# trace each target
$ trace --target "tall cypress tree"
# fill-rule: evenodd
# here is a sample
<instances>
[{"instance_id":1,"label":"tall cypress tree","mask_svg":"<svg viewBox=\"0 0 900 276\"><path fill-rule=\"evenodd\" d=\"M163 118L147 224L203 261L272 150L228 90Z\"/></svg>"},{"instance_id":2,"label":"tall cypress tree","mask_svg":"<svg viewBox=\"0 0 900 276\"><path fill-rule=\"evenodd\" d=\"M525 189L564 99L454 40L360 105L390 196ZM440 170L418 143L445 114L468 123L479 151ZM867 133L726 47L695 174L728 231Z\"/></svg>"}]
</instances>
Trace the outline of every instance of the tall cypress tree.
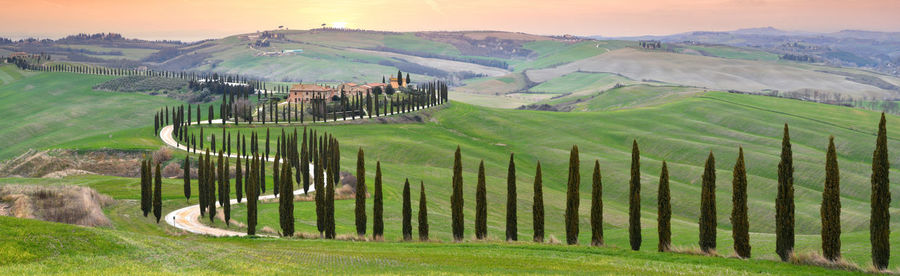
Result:
<instances>
[{"instance_id":1,"label":"tall cypress tree","mask_svg":"<svg viewBox=\"0 0 900 276\"><path fill-rule=\"evenodd\" d=\"M302 173L302 178L304 193L307 193L310 181L309 176L310 172L309 164L310 166L310 157L309 142L307 139L308 130L304 127L303 135L302 139L300 157L300 169Z\"/></svg>"},{"instance_id":2,"label":"tall cypress tree","mask_svg":"<svg viewBox=\"0 0 900 276\"><path fill-rule=\"evenodd\" d=\"M357 169L356 173L357 181L355 192L355 217L357 236L365 236L367 220L365 206L366 193L365 174L365 169L364 152L360 146L358 153L357 160Z\"/></svg>"},{"instance_id":3,"label":"tall cypress tree","mask_svg":"<svg viewBox=\"0 0 900 276\"><path fill-rule=\"evenodd\" d=\"M248 235L255 235L257 220L257 203L259 190L258 185L257 169L256 162L258 162L258 157L254 152L252 160L248 160L247 164L252 164L247 174L248 176L246 193L247 191L247 230Z\"/></svg>"},{"instance_id":4,"label":"tall cypress tree","mask_svg":"<svg viewBox=\"0 0 900 276\"><path fill-rule=\"evenodd\" d=\"M325 183L323 169L321 164L317 164L313 166L315 171L313 181L314 181L316 209L317 225L317 229L322 237L326 229L326 224L325 220L326 216L325 207L325 196L326 192L324 187Z\"/></svg>"},{"instance_id":5,"label":"tall cypress tree","mask_svg":"<svg viewBox=\"0 0 900 276\"><path fill-rule=\"evenodd\" d=\"M484 163L482 159L479 165L478 173L478 177L476 189L476 206L475 231L476 239L483 239L487 237L487 229L486 222L487 218L486 185Z\"/></svg>"},{"instance_id":6,"label":"tall cypress tree","mask_svg":"<svg viewBox=\"0 0 900 276\"><path fill-rule=\"evenodd\" d=\"M217 181L217 172L219 172L219 177L221 177L221 170L217 170L216 162L209 166L209 174L210 178L208 184L207 190L208 196L207 194L208 216L211 223L214 222L214 218L217 212L216 209L216 205L217 199L216 194L216 190L218 186L216 185ZM217 163L221 165L221 162Z\"/></svg>"},{"instance_id":7,"label":"tall cypress tree","mask_svg":"<svg viewBox=\"0 0 900 276\"><path fill-rule=\"evenodd\" d=\"M794 227L793 176L792 153L788 125L785 123L782 145L781 160L778 165L778 184L776 200L776 252L783 262L789 259L794 246Z\"/></svg>"},{"instance_id":8,"label":"tall cypress tree","mask_svg":"<svg viewBox=\"0 0 900 276\"><path fill-rule=\"evenodd\" d=\"M336 237L335 228L335 212L334 208L335 192L335 187L337 183L332 180L334 176L334 172L336 169L331 165L327 167L333 174L327 176L326 179L329 182L326 187L326 203L325 207L326 213L326 238L330 239L334 239ZM333 151L333 148L330 150Z\"/></svg>"},{"instance_id":9,"label":"tall cypress tree","mask_svg":"<svg viewBox=\"0 0 900 276\"><path fill-rule=\"evenodd\" d=\"M141 209L145 218L152 210L152 205L151 180L151 171L149 168L150 161L146 159L142 160L141 175Z\"/></svg>"},{"instance_id":10,"label":"tall cypress tree","mask_svg":"<svg viewBox=\"0 0 900 276\"><path fill-rule=\"evenodd\" d=\"M736 254L741 258L751 258L751 247L749 243L749 225L747 199L747 179L742 146L739 150L739 154L733 170L732 193L733 191L731 220L732 226L732 235L734 242L734 249Z\"/></svg>"},{"instance_id":11,"label":"tall cypress tree","mask_svg":"<svg viewBox=\"0 0 900 276\"><path fill-rule=\"evenodd\" d=\"M641 206L640 205L640 152L636 140L633 140L631 167L631 173L629 187L629 237L631 249L635 251L639 250L642 242L641 232L640 213Z\"/></svg>"},{"instance_id":12,"label":"tall cypress tree","mask_svg":"<svg viewBox=\"0 0 900 276\"><path fill-rule=\"evenodd\" d=\"M715 184L716 179L715 168L715 161L713 153L711 151L706 162L704 172L702 176L701 203L701 211L699 225L699 244L702 251L708 253L716 249L716 230L717 224L715 198Z\"/></svg>"},{"instance_id":13,"label":"tall cypress tree","mask_svg":"<svg viewBox=\"0 0 900 276\"><path fill-rule=\"evenodd\" d=\"M279 197L280 223L282 230L282 235L288 237L293 236L294 232L294 227L293 184L293 180L291 168L285 164L281 169L282 171L282 176L280 179L282 183L278 186L281 190L281 196Z\"/></svg>"},{"instance_id":14,"label":"tall cypress tree","mask_svg":"<svg viewBox=\"0 0 900 276\"><path fill-rule=\"evenodd\" d=\"M183 176L184 182L183 186L184 196L186 197L186 201L190 202L189 201L191 194L190 177L191 179L190 172L190 164L189 157L187 154L183 165Z\"/></svg>"},{"instance_id":15,"label":"tall cypress tree","mask_svg":"<svg viewBox=\"0 0 900 276\"><path fill-rule=\"evenodd\" d=\"M533 188L533 210L532 208L533 216L533 231L534 233L533 242L543 242L544 238L544 214L542 186L542 171L540 161L537 162Z\"/></svg>"},{"instance_id":16,"label":"tall cypress tree","mask_svg":"<svg viewBox=\"0 0 900 276\"><path fill-rule=\"evenodd\" d=\"M599 160L595 160L595 164L592 176L592 191L591 214L591 225L592 233L591 246L600 246L604 244L603 229L603 212L602 189L602 184L601 173L599 164Z\"/></svg>"},{"instance_id":17,"label":"tall cypress tree","mask_svg":"<svg viewBox=\"0 0 900 276\"><path fill-rule=\"evenodd\" d=\"M506 228L506 241L517 241L517 202L516 179L516 172L514 160L514 156L511 152L508 169L507 184L507 205Z\"/></svg>"},{"instance_id":18,"label":"tall cypress tree","mask_svg":"<svg viewBox=\"0 0 900 276\"><path fill-rule=\"evenodd\" d=\"M659 180L658 197L658 252L668 252L671 248L671 210L669 180L667 165L666 161L663 161Z\"/></svg>"},{"instance_id":19,"label":"tall cypress tree","mask_svg":"<svg viewBox=\"0 0 900 276\"><path fill-rule=\"evenodd\" d=\"M161 175L160 164L161 163L157 162L156 167L154 188L153 189L153 212L156 218L158 224L161 217L161 204L162 206L161 197Z\"/></svg>"},{"instance_id":20,"label":"tall cypress tree","mask_svg":"<svg viewBox=\"0 0 900 276\"><path fill-rule=\"evenodd\" d=\"M373 239L377 240L381 240L383 236L383 231L384 227L383 222L383 211L382 180L382 175L380 165L380 161L376 161L376 170L374 186L373 203Z\"/></svg>"},{"instance_id":21,"label":"tall cypress tree","mask_svg":"<svg viewBox=\"0 0 900 276\"><path fill-rule=\"evenodd\" d=\"M886 130L886 121L885 114L882 113L879 126L875 149L873 154L871 184L872 191L871 197L870 239L872 246L872 258L873 264L877 269L882 270L886 269L889 263L890 253L890 221L889 204L891 200L889 181L889 165Z\"/></svg>"},{"instance_id":22,"label":"tall cypress tree","mask_svg":"<svg viewBox=\"0 0 900 276\"><path fill-rule=\"evenodd\" d=\"M224 165L224 172L222 176L224 183L221 190L220 195L222 199L221 203L223 208L224 218L226 226L230 225L230 220L231 216L230 209L230 173L229 158L225 158Z\"/></svg>"},{"instance_id":23,"label":"tall cypress tree","mask_svg":"<svg viewBox=\"0 0 900 276\"><path fill-rule=\"evenodd\" d=\"M826 259L833 261L840 259L841 239L840 241L841 229L840 214L841 210L840 193L840 177L836 151L834 143L834 136L829 137L829 144L826 156L826 174L823 193L822 192L823 199L820 212L821 212L822 229L821 233L823 254Z\"/></svg>"},{"instance_id":24,"label":"tall cypress tree","mask_svg":"<svg viewBox=\"0 0 900 276\"><path fill-rule=\"evenodd\" d=\"M419 201L418 222L418 233L420 241L425 241L429 240L429 228L427 214L427 202L425 189L424 182L420 182L420 197Z\"/></svg>"},{"instance_id":25,"label":"tall cypress tree","mask_svg":"<svg viewBox=\"0 0 900 276\"><path fill-rule=\"evenodd\" d=\"M454 155L454 162L452 184L451 204L452 218L452 230L454 241L461 241L464 236L464 217L463 210L464 206L463 191L463 187L462 168L460 147L458 146Z\"/></svg>"},{"instance_id":26,"label":"tall cypress tree","mask_svg":"<svg viewBox=\"0 0 900 276\"><path fill-rule=\"evenodd\" d=\"M580 175L580 166L578 149L577 145L573 145L570 153L567 189L567 201L565 213L566 231L566 242L570 245L577 244L579 228L578 223L579 216L578 216L580 196L579 197Z\"/></svg>"},{"instance_id":27,"label":"tall cypress tree","mask_svg":"<svg viewBox=\"0 0 900 276\"><path fill-rule=\"evenodd\" d=\"M408 241L412 240L412 236L411 215L412 212L411 207L410 190L408 178L407 178L404 184L402 196L403 197L402 208L402 233L404 241Z\"/></svg>"},{"instance_id":28,"label":"tall cypress tree","mask_svg":"<svg viewBox=\"0 0 900 276\"><path fill-rule=\"evenodd\" d=\"M206 158L201 152L199 159L198 166L198 200L200 209L201 217L205 217L205 213L207 209L207 198L208 192L206 191L207 171L208 149Z\"/></svg>"},{"instance_id":29,"label":"tall cypress tree","mask_svg":"<svg viewBox=\"0 0 900 276\"><path fill-rule=\"evenodd\" d=\"M236 159L236 165L235 170L236 168L235 185L235 192L237 201L239 204L242 200L243 194L243 176L244 172L242 171L241 160L242 159L240 154L239 153Z\"/></svg>"}]
</instances>

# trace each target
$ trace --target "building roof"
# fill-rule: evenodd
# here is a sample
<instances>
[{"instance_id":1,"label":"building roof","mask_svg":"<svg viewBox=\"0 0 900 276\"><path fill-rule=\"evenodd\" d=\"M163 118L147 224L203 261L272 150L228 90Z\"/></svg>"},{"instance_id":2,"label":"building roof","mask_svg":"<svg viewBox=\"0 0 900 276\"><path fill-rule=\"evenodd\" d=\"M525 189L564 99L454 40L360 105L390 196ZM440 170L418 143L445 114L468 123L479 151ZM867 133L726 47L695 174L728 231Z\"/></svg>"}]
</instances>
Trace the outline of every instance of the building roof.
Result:
<instances>
[{"instance_id":1,"label":"building roof","mask_svg":"<svg viewBox=\"0 0 900 276\"><path fill-rule=\"evenodd\" d=\"M295 84L291 87L290 91L293 92L295 91L300 92L328 92L333 90L329 87L313 84Z\"/></svg>"}]
</instances>

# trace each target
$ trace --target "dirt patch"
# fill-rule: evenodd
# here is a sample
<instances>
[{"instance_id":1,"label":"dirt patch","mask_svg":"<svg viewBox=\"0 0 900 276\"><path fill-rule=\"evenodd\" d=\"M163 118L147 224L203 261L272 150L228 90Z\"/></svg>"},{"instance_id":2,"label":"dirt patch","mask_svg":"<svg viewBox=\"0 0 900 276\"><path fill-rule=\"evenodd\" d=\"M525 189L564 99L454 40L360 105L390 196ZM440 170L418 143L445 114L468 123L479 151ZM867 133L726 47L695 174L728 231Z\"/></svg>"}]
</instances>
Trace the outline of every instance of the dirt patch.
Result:
<instances>
[{"instance_id":1,"label":"dirt patch","mask_svg":"<svg viewBox=\"0 0 900 276\"><path fill-rule=\"evenodd\" d=\"M112 198L98 193L91 188L75 186L48 186L26 185L5 185L0 187L0 204L6 207L0 207L0 215L12 216L22 218L30 218L86 226L110 226L112 222L103 214L102 207L110 205L114 202Z\"/></svg>"},{"instance_id":2,"label":"dirt patch","mask_svg":"<svg viewBox=\"0 0 900 276\"><path fill-rule=\"evenodd\" d=\"M108 150L84 152L60 149L39 151L31 150L15 158L0 163L0 177L37 177L59 178L72 175L95 174L128 177L137 177L140 173L140 161L142 156L142 152L116 151Z\"/></svg>"}]
</instances>

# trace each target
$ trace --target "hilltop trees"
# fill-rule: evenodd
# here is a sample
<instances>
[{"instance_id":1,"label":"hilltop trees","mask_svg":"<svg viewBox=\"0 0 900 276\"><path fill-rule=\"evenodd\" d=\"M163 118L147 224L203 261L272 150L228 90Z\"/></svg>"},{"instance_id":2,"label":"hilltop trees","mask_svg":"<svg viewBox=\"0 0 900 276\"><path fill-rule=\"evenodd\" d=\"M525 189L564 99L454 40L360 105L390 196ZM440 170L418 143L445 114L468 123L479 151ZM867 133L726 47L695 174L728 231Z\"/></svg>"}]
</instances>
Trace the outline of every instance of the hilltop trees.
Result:
<instances>
[{"instance_id":1,"label":"hilltop trees","mask_svg":"<svg viewBox=\"0 0 900 276\"><path fill-rule=\"evenodd\" d=\"M785 123L782 145L781 160L778 166L778 187L776 199L776 252L783 262L789 260L794 245L794 225L793 176L792 153L788 127Z\"/></svg>"},{"instance_id":2,"label":"hilltop trees","mask_svg":"<svg viewBox=\"0 0 900 276\"><path fill-rule=\"evenodd\" d=\"M821 233L823 254L827 260L834 261L840 258L841 239L840 241L841 229L840 214L841 210L840 193L840 177L833 135L829 139L829 143L826 155L825 174L826 172L823 194L822 192L823 200L820 210L822 225Z\"/></svg>"},{"instance_id":3,"label":"hilltop trees","mask_svg":"<svg viewBox=\"0 0 900 276\"><path fill-rule=\"evenodd\" d=\"M516 177L516 173L514 159L514 155L510 153L509 167L508 165L507 188L507 199L506 232L506 241L517 241L517 208Z\"/></svg>"},{"instance_id":4,"label":"hilltop trees","mask_svg":"<svg viewBox=\"0 0 900 276\"><path fill-rule=\"evenodd\" d=\"M671 248L671 226L670 222L671 218L671 212L670 195L668 171L666 161L663 161L659 180L658 197L658 247L658 252L668 252Z\"/></svg>"},{"instance_id":5,"label":"hilltop trees","mask_svg":"<svg viewBox=\"0 0 900 276\"><path fill-rule=\"evenodd\" d=\"M533 240L536 242L543 242L544 238L544 218L542 178L542 173L540 161L537 162L533 188L533 207L532 211L533 215L533 229L534 235Z\"/></svg>"},{"instance_id":6,"label":"hilltop trees","mask_svg":"<svg viewBox=\"0 0 900 276\"><path fill-rule=\"evenodd\" d=\"M715 184L716 179L715 168L715 159L713 153L710 151L702 177L701 200L701 211L699 225L699 244L702 251L708 253L712 252L716 247L716 228L717 224L715 198Z\"/></svg>"},{"instance_id":7,"label":"hilltop trees","mask_svg":"<svg viewBox=\"0 0 900 276\"><path fill-rule=\"evenodd\" d=\"M749 225L747 199L747 181L746 170L744 162L744 156L742 147L740 147L738 157L733 170L732 193L732 212L731 216L732 230L732 237L734 241L734 247L735 253L741 258L750 258L751 251L751 247L749 243Z\"/></svg>"},{"instance_id":8,"label":"hilltop trees","mask_svg":"<svg viewBox=\"0 0 900 276\"><path fill-rule=\"evenodd\" d=\"M454 155L454 162L452 182L451 207L452 219L452 230L454 241L461 241L464 237L463 196L463 187L462 168L460 147L458 146Z\"/></svg>"},{"instance_id":9,"label":"hilltop trees","mask_svg":"<svg viewBox=\"0 0 900 276\"><path fill-rule=\"evenodd\" d=\"M629 184L629 237L631 249L635 251L639 250L642 242L640 219L640 152L636 140L633 140L631 164L631 176Z\"/></svg>"},{"instance_id":10,"label":"hilltop trees","mask_svg":"<svg viewBox=\"0 0 900 276\"><path fill-rule=\"evenodd\" d=\"M570 152L569 169L567 187L567 201L565 214L566 230L566 242L570 245L577 244L579 228L578 223L579 198L580 175L580 164L577 144L573 146Z\"/></svg>"},{"instance_id":11,"label":"hilltop trees","mask_svg":"<svg viewBox=\"0 0 900 276\"><path fill-rule=\"evenodd\" d=\"M592 176L592 190L591 215L590 219L592 232L591 237L591 246L600 246L604 244L603 231L603 218L602 183L599 160L595 160L595 164Z\"/></svg>"},{"instance_id":12,"label":"hilltop trees","mask_svg":"<svg viewBox=\"0 0 900 276\"><path fill-rule=\"evenodd\" d=\"M361 147L359 149L357 159L357 173L356 171L357 182L355 192L355 217L357 236L365 236L366 226L366 219L367 221L365 206L366 191L365 176L365 168L364 153Z\"/></svg>"},{"instance_id":13,"label":"hilltop trees","mask_svg":"<svg viewBox=\"0 0 900 276\"><path fill-rule=\"evenodd\" d=\"M374 186L375 190L373 196L373 239L377 240L381 240L383 236L383 231L384 227L383 222L383 207L382 184L382 176L380 164L380 161L376 161L376 170Z\"/></svg>"},{"instance_id":14,"label":"hilltop trees","mask_svg":"<svg viewBox=\"0 0 900 276\"><path fill-rule=\"evenodd\" d=\"M886 131L886 123L885 114L882 113L879 126L875 149L873 154L871 184L871 208L870 239L872 246L872 261L875 268L882 270L886 269L889 263L890 251L890 219L889 204L891 200L889 181L889 164Z\"/></svg>"},{"instance_id":15,"label":"hilltop trees","mask_svg":"<svg viewBox=\"0 0 900 276\"><path fill-rule=\"evenodd\" d=\"M420 241L425 241L429 240L429 228L427 214L427 202L425 189L424 182L420 182L420 197L419 201L418 224L418 232Z\"/></svg>"},{"instance_id":16,"label":"hilltop trees","mask_svg":"<svg viewBox=\"0 0 900 276\"><path fill-rule=\"evenodd\" d=\"M153 209L153 213L156 218L157 223L159 223L161 216L161 204L162 206L161 197L161 186L162 182L161 177L160 163L158 161L156 164L155 178L153 190L153 200L152 205Z\"/></svg>"},{"instance_id":17,"label":"hilltop trees","mask_svg":"<svg viewBox=\"0 0 900 276\"><path fill-rule=\"evenodd\" d=\"M482 239L486 238L487 232L487 223L486 190L484 162L482 160L479 165L478 174L478 178L476 186L476 206L475 231L476 239Z\"/></svg>"},{"instance_id":18,"label":"hilltop trees","mask_svg":"<svg viewBox=\"0 0 900 276\"><path fill-rule=\"evenodd\" d=\"M410 190L408 178L405 181L402 194L403 199L402 206L402 233L404 241L408 241L412 240L412 236L411 215L412 212L411 207Z\"/></svg>"}]
</instances>

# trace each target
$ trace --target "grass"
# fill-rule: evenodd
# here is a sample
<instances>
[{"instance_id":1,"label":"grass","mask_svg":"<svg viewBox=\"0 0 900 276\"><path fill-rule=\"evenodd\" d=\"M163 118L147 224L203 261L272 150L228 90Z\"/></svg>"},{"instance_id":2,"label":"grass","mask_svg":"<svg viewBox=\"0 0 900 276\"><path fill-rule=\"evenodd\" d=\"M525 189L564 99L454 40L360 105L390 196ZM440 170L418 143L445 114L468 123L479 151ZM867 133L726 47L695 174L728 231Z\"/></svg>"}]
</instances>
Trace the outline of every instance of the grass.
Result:
<instances>
[{"instance_id":1,"label":"grass","mask_svg":"<svg viewBox=\"0 0 900 276\"><path fill-rule=\"evenodd\" d=\"M0 87L0 110L4 110L6 115L0 124L0 159L4 159L20 154L30 148L41 149L91 137L111 136L126 130L152 125L153 112L166 105L173 106L181 103L162 96L152 96L138 94L94 91L91 87L113 77L66 73L38 73L24 79L15 80ZM150 137L152 130L140 132ZM11 70L4 66L2 71ZM21 71L15 70L11 75ZM33 73L21 73L25 75Z\"/></svg>"},{"instance_id":2,"label":"grass","mask_svg":"<svg viewBox=\"0 0 900 276\"><path fill-rule=\"evenodd\" d=\"M836 136L841 171L845 258L864 267L868 260L868 178L878 113L855 109L768 97L711 92L661 101L654 94L623 90L617 97L600 97L597 104L609 106L627 99L626 110L563 113L494 109L453 102L424 123L315 126L315 130L332 132L342 143L342 169L354 172L358 147L366 149L367 183L372 186L376 159L383 163L387 241L399 240L401 182L408 177L412 183L424 181L428 192L432 238L450 241L449 202L452 153L457 145L462 146L466 201L467 237L471 235L476 164L483 159L487 168L489 236L502 237L508 153L516 153L520 236L524 241L531 236L531 184L535 162L543 162L547 234L561 238L568 151L574 143L580 146L582 169L581 244L588 244L589 168L597 158L603 171L606 239L609 247L599 248L481 242L453 244L383 242L373 243L234 238L217 239L187 235L138 214L139 179L98 176L82 176L59 179L0 179L0 184L83 185L118 199L118 203L104 210L114 225L110 228L95 229L5 218L0 218L0 231L0 260L12 260L0 267L3 274L70 273L281 273L292 271L331 273L395 273L419 274L428 272L513 274L520 273L666 274L675 271L700 274L772 273L777 274L818 274L839 272L774 262L773 203L782 124L789 123L794 144L797 250L818 249L818 204L824 176L822 163L828 133ZM688 247L696 244L700 172L705 157L711 149L718 157L719 254L730 255L730 169L739 145L745 147L750 185L750 218L754 259L749 261L649 252L655 250L655 189L661 160L668 160L672 190L674 246ZM133 127L112 130L96 117L76 116L69 120L77 129L65 128L64 142L46 142L44 147L147 149L153 146L146 113ZM631 140L637 139L642 149L642 195L644 247L640 253L624 250L627 244L627 177ZM95 101L122 96L85 90L106 78L80 75L41 73L0 86L12 102L0 103L15 109L32 98L18 98L11 92L51 84L61 90L64 85ZM134 110L95 106L71 94L68 103L60 100L44 116L63 117L69 109L87 105L108 116L130 116ZM182 194L182 181L168 178L163 184L164 213L188 205ZM337 233L352 234L352 200L336 202ZM298 231L314 232L312 204L296 203ZM260 226L274 226L274 204L260 205ZM888 120L888 137L898 137L900 120L892 116ZM15 110L16 121L31 120L29 110ZM226 131L246 133L263 128L229 127ZM11 144L37 143L38 135ZM242 220L242 207L236 205L233 217ZM3 126L2 138L13 137L9 127ZM891 138L888 146L895 148L899 140ZM80 245L96 241L95 248ZM24 150L3 148L4 153ZM894 170L894 184L900 175Z\"/></svg>"},{"instance_id":3,"label":"grass","mask_svg":"<svg viewBox=\"0 0 900 276\"><path fill-rule=\"evenodd\" d=\"M775 61L779 60L779 55L759 50L748 49L725 46L699 46L691 45L684 48L695 50L708 55L724 58L737 59L771 61Z\"/></svg>"}]
</instances>

